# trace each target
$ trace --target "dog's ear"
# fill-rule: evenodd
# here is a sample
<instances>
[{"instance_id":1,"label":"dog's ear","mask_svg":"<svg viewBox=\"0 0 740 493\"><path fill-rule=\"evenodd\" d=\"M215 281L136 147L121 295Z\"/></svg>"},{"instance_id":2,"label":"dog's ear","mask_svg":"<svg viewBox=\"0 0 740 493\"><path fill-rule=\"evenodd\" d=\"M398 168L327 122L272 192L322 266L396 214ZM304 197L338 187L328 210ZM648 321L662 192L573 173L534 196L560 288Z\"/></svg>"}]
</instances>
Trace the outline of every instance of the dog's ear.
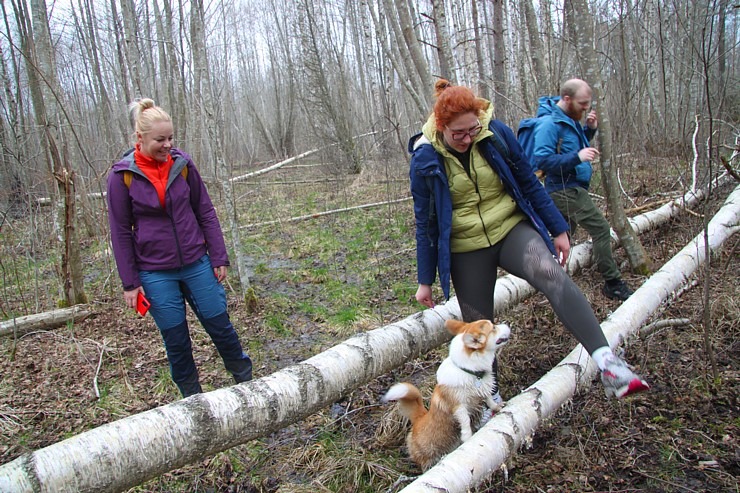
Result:
<instances>
[{"instance_id":1,"label":"dog's ear","mask_svg":"<svg viewBox=\"0 0 740 493\"><path fill-rule=\"evenodd\" d=\"M467 325L465 322L453 319L449 319L445 321L445 326L448 331L454 335L456 335L463 331L463 327Z\"/></svg>"},{"instance_id":2,"label":"dog's ear","mask_svg":"<svg viewBox=\"0 0 740 493\"><path fill-rule=\"evenodd\" d=\"M475 331L473 332L465 332L462 337L463 342L466 347L475 350L483 349L486 345L488 335Z\"/></svg>"}]
</instances>

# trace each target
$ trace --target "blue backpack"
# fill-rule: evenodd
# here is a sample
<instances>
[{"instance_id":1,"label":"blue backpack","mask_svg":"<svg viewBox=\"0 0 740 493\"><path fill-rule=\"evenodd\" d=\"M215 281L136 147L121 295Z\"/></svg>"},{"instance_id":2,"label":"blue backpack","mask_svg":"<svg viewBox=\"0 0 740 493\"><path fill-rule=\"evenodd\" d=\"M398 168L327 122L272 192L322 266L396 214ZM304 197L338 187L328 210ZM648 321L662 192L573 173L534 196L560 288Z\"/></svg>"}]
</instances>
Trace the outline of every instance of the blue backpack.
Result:
<instances>
[{"instance_id":1,"label":"blue backpack","mask_svg":"<svg viewBox=\"0 0 740 493\"><path fill-rule=\"evenodd\" d=\"M534 132L539 119L538 117L521 119L517 132L517 139L533 169L538 178L544 178L544 172L536 167L533 163L534 147ZM563 138L559 137L556 148L556 152L560 155L560 150Z\"/></svg>"},{"instance_id":2,"label":"blue backpack","mask_svg":"<svg viewBox=\"0 0 740 493\"><path fill-rule=\"evenodd\" d=\"M517 139L530 163L532 159L534 150L534 131L538 118L527 118L520 120L517 132Z\"/></svg>"}]
</instances>

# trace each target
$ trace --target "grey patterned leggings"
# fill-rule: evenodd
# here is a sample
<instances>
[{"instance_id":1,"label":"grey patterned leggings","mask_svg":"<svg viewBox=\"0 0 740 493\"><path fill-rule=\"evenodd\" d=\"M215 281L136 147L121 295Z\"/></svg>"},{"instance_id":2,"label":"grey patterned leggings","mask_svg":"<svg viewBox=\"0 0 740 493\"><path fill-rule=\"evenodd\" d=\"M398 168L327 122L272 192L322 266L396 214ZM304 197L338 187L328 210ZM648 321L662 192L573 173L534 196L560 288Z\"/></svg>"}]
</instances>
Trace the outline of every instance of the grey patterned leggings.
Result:
<instances>
[{"instance_id":1,"label":"grey patterned leggings","mask_svg":"<svg viewBox=\"0 0 740 493\"><path fill-rule=\"evenodd\" d=\"M589 302L564 269L557 263L541 237L528 221L522 221L500 242L488 248L466 253L456 253L451 255L451 278L464 320L494 319L494 291L498 267L525 280L546 296L558 318L591 355L595 349L609 345Z\"/></svg>"}]
</instances>

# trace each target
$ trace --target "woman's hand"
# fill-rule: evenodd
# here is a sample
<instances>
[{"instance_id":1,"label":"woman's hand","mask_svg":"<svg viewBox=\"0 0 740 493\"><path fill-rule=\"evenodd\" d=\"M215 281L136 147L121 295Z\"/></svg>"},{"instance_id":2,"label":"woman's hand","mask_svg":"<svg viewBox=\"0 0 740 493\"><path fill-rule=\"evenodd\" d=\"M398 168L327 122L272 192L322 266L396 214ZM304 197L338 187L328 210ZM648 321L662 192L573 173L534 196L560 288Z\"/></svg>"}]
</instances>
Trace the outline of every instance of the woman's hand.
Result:
<instances>
[{"instance_id":1,"label":"woman's hand","mask_svg":"<svg viewBox=\"0 0 740 493\"><path fill-rule=\"evenodd\" d=\"M415 297L418 302L425 306L429 308L434 308L435 305L432 296L432 290L430 285L423 284L419 284Z\"/></svg>"},{"instance_id":2,"label":"woman's hand","mask_svg":"<svg viewBox=\"0 0 740 493\"><path fill-rule=\"evenodd\" d=\"M214 267L214 275L219 283L226 279L227 275L227 267L225 266Z\"/></svg>"},{"instance_id":3,"label":"woman's hand","mask_svg":"<svg viewBox=\"0 0 740 493\"><path fill-rule=\"evenodd\" d=\"M138 293L141 292L145 295L143 288L141 286L129 291L124 291L124 299L125 303L128 308L136 309L137 303Z\"/></svg>"},{"instance_id":4,"label":"woman's hand","mask_svg":"<svg viewBox=\"0 0 740 493\"><path fill-rule=\"evenodd\" d=\"M553 242L558 260L561 266L565 267L567 260L569 256L570 247L570 243L569 238L567 232L564 232L554 238Z\"/></svg>"}]
</instances>

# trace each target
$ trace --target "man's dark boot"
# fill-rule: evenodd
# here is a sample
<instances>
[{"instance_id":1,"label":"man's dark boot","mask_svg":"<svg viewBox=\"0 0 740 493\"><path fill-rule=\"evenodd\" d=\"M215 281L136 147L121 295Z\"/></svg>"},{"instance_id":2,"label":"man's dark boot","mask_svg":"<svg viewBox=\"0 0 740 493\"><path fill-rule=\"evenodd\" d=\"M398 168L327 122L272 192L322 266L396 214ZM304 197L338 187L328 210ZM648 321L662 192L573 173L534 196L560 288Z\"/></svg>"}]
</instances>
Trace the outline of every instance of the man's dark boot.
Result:
<instances>
[{"instance_id":1,"label":"man's dark boot","mask_svg":"<svg viewBox=\"0 0 740 493\"><path fill-rule=\"evenodd\" d=\"M628 299L633 293L633 292L622 279L607 280L602 289L602 293L609 298L624 301Z\"/></svg>"},{"instance_id":2,"label":"man's dark boot","mask_svg":"<svg viewBox=\"0 0 740 493\"><path fill-rule=\"evenodd\" d=\"M226 312L210 319L201 319L201 322L214 343L224 362L224 366L233 376L236 383L240 383L248 381L252 379L252 362L248 355L243 352L241 344Z\"/></svg>"}]
</instances>

